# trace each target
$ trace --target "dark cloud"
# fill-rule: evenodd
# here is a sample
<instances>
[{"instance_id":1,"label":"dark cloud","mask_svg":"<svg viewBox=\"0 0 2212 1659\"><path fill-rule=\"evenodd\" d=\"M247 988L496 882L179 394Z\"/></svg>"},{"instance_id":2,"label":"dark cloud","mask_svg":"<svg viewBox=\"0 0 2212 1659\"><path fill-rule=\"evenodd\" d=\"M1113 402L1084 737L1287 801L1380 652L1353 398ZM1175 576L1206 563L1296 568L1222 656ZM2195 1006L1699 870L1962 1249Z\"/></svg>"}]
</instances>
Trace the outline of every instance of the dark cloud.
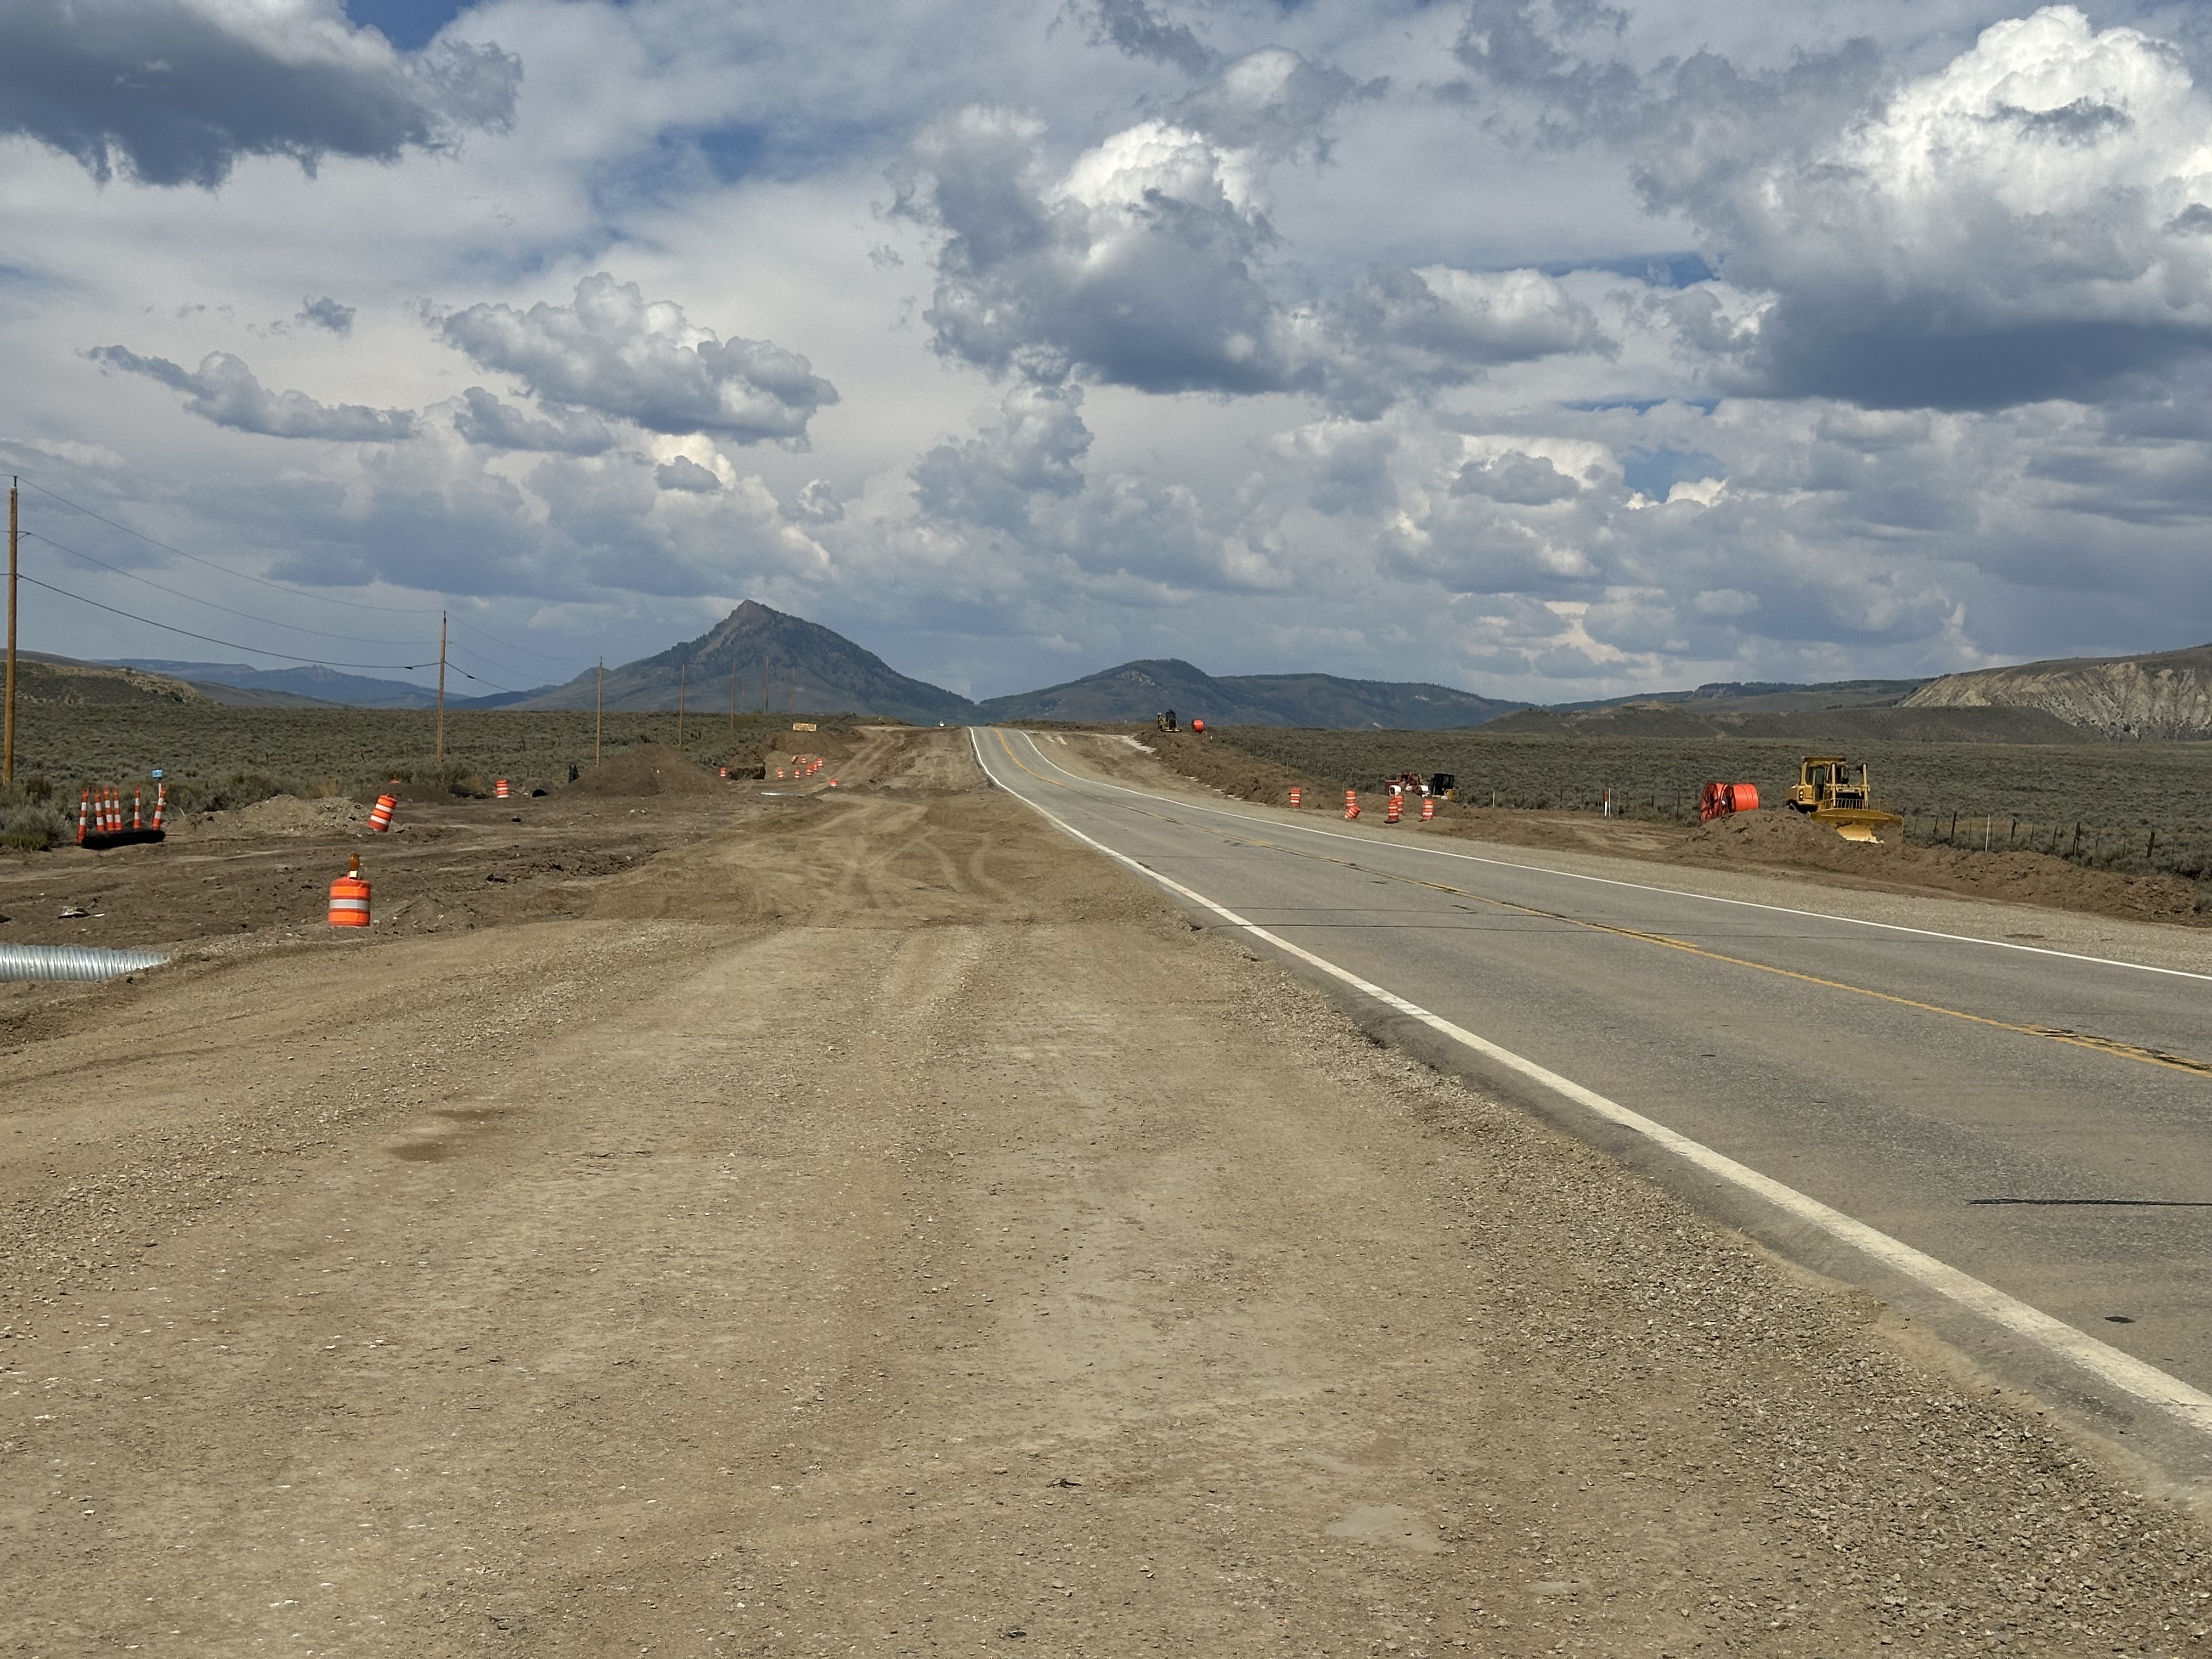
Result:
<instances>
[{"instance_id":1,"label":"dark cloud","mask_svg":"<svg viewBox=\"0 0 2212 1659\"><path fill-rule=\"evenodd\" d=\"M84 355L104 366L153 379L186 395L186 410L216 424L262 435L356 442L391 442L412 436L417 418L411 411L350 404L326 405L296 390L273 393L264 388L244 362L228 352L211 352L193 372L161 357L144 357L118 345L94 349Z\"/></svg>"},{"instance_id":2,"label":"dark cloud","mask_svg":"<svg viewBox=\"0 0 2212 1659\"><path fill-rule=\"evenodd\" d=\"M713 471L685 457L678 456L656 467L654 474L656 485L662 489L702 494L719 493L724 486Z\"/></svg>"},{"instance_id":3,"label":"dark cloud","mask_svg":"<svg viewBox=\"0 0 2212 1659\"><path fill-rule=\"evenodd\" d=\"M102 180L119 172L156 185L218 185L241 156L283 155L310 169L328 155L392 161L407 149L449 149L465 129L502 126L512 116L520 64L494 46L447 43L420 55L399 55L377 32L353 27L335 0L299 0L245 8L210 0L11 0L0 9L0 130L25 135L75 158Z\"/></svg>"},{"instance_id":4,"label":"dark cloud","mask_svg":"<svg viewBox=\"0 0 2212 1659\"><path fill-rule=\"evenodd\" d=\"M586 412L571 410L555 410L548 419L537 416L507 404L483 387L471 387L462 394L462 406L453 417L455 428L470 442L497 449L597 455L614 447L618 439L602 420Z\"/></svg>"},{"instance_id":5,"label":"dark cloud","mask_svg":"<svg viewBox=\"0 0 2212 1659\"><path fill-rule=\"evenodd\" d=\"M325 296L319 299L303 299L302 307L293 320L303 325L319 328L342 337L350 334L356 314L356 308L342 304L331 297Z\"/></svg>"},{"instance_id":6,"label":"dark cloud","mask_svg":"<svg viewBox=\"0 0 2212 1659\"><path fill-rule=\"evenodd\" d=\"M718 337L688 322L681 307L669 301L646 303L639 289L602 271L579 283L573 306L534 305L526 313L501 304L480 304L443 318L442 337L481 367L513 374L543 401L620 418L665 435L709 434L741 444L802 441L814 411L838 400L835 387L812 374L808 359L770 343Z\"/></svg>"},{"instance_id":7,"label":"dark cloud","mask_svg":"<svg viewBox=\"0 0 2212 1659\"><path fill-rule=\"evenodd\" d=\"M1463 465L1452 485L1454 495L1480 494L1499 502L1528 506L1542 506L1577 498L1582 491L1579 483L1559 471L1549 457L1533 457L1518 451L1509 451L1492 458L1472 459Z\"/></svg>"},{"instance_id":8,"label":"dark cloud","mask_svg":"<svg viewBox=\"0 0 2212 1659\"><path fill-rule=\"evenodd\" d=\"M1084 9L1095 41L1110 45L1127 56L1179 68L1194 76L1210 73L1218 61L1218 55L1202 43L1188 26L1170 21L1145 0L1093 0Z\"/></svg>"},{"instance_id":9,"label":"dark cloud","mask_svg":"<svg viewBox=\"0 0 2212 1659\"><path fill-rule=\"evenodd\" d=\"M921 512L931 518L972 523L1018 536L1030 527L1032 502L1041 497L1068 497L1080 493L1085 482L1080 466L1092 438L1079 413L1083 398L1080 387L1023 385L1012 388L1002 403L1000 417L973 439L942 443L924 454L912 470L915 499Z\"/></svg>"}]
</instances>

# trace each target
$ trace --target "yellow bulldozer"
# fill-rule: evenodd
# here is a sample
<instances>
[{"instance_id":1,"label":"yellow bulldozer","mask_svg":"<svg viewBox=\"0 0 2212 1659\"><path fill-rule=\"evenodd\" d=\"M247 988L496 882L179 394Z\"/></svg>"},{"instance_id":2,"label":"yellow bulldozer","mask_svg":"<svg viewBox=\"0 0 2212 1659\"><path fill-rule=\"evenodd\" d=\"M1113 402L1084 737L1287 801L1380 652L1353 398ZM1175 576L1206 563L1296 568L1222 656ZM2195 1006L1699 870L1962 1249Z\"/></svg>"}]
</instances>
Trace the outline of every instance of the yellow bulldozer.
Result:
<instances>
[{"instance_id":1,"label":"yellow bulldozer","mask_svg":"<svg viewBox=\"0 0 2212 1659\"><path fill-rule=\"evenodd\" d=\"M1789 789L1786 804L1790 809L1810 816L1816 822L1830 824L1846 840L1863 842L1877 842L1876 829L1900 826L1904 821L1899 816L1873 807L1867 767L1861 763L1855 779L1844 756L1802 757L1799 782Z\"/></svg>"}]
</instances>

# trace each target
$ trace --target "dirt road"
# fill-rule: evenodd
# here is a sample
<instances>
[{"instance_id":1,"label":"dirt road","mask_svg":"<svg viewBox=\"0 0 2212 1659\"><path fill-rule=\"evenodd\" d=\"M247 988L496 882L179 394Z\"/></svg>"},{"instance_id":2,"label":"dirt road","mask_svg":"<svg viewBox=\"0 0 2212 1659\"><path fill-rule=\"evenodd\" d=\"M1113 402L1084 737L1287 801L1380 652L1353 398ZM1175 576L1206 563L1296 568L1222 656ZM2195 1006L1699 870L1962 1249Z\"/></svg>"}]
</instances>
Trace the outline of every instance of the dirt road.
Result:
<instances>
[{"instance_id":1,"label":"dirt road","mask_svg":"<svg viewBox=\"0 0 2212 1659\"><path fill-rule=\"evenodd\" d=\"M40 1005L0 1059L0 1652L236 1654L1547 1654L2180 1653L2201 1649L2204 1534L1850 1296L1799 1281L1602 1159L1368 1042L1307 990L985 790L948 732L888 741L874 781L829 799L731 812L735 825L564 889L562 915L331 948L269 947Z\"/></svg>"}]
</instances>

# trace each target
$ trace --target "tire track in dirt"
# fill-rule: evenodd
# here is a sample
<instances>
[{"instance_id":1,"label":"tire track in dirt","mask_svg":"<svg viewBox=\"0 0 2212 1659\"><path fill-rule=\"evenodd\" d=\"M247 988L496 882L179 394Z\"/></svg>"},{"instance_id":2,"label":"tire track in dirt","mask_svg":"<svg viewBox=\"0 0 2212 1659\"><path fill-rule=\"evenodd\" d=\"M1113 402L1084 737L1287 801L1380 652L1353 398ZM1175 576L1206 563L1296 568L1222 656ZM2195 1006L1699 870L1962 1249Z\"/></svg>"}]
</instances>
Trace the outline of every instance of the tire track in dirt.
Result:
<instances>
[{"instance_id":1,"label":"tire track in dirt","mask_svg":"<svg viewBox=\"0 0 2212 1659\"><path fill-rule=\"evenodd\" d=\"M59 1654L137 1644L218 1655L306 1648L356 1655L934 1653L1014 1643L1067 1655L1176 1654L1875 1652L1886 1638L1943 1653L2168 1649L2195 1615L2205 1539L2194 1521L2128 1492L2026 1410L1906 1357L1863 1300L1801 1282L1605 1161L1364 1040L1307 990L987 794L892 805L860 796L663 856L606 890L611 915L148 981L125 1013L133 1031L226 1030L223 1043L160 1069L75 1035L64 1068L0 1100L0 1194L43 1204L60 1169L100 1194L35 1212L58 1248L100 1260L63 1285L26 1273L0 1227L0 1650ZM190 1212L163 1209L165 1134L219 1177ZM365 1096L346 1072L366 1054L387 1088Z\"/></svg>"}]
</instances>

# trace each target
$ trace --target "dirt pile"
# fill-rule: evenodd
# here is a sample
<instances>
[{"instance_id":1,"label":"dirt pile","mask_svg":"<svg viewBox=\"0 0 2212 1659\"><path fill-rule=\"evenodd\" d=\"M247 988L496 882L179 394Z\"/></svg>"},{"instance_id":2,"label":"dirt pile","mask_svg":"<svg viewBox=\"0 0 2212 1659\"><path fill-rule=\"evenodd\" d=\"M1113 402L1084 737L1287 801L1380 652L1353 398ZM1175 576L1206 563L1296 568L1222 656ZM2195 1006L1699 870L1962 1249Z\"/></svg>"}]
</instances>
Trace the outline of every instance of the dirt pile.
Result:
<instances>
[{"instance_id":1,"label":"dirt pile","mask_svg":"<svg viewBox=\"0 0 2212 1659\"><path fill-rule=\"evenodd\" d=\"M367 834L368 808L340 797L307 799L280 794L244 808L187 816L178 820L171 832L189 838L222 839L256 837Z\"/></svg>"},{"instance_id":2,"label":"dirt pile","mask_svg":"<svg viewBox=\"0 0 2212 1659\"><path fill-rule=\"evenodd\" d=\"M1138 732L1138 740L1151 748L1168 768L1232 797L1280 805L1286 802L1289 787L1302 787L1309 801L1322 799L1330 788L1313 776L1187 732L1168 732L1151 731Z\"/></svg>"},{"instance_id":3,"label":"dirt pile","mask_svg":"<svg viewBox=\"0 0 2212 1659\"><path fill-rule=\"evenodd\" d=\"M1715 820L1692 831L1664 854L1671 861L1704 865L1760 864L1858 878L1887 885L1935 890L2011 902L2058 908L2142 920L2207 925L2212 919L2199 910L2200 890L2186 878L2166 875L2130 875L2088 869L2047 854L1905 844L1893 830L1877 844L1850 842L1811 819L1787 810L1762 810Z\"/></svg>"},{"instance_id":4,"label":"dirt pile","mask_svg":"<svg viewBox=\"0 0 2212 1659\"><path fill-rule=\"evenodd\" d=\"M585 769L572 787L588 793L625 796L696 795L726 790L727 783L672 746L647 743L622 751L596 765Z\"/></svg>"}]
</instances>

